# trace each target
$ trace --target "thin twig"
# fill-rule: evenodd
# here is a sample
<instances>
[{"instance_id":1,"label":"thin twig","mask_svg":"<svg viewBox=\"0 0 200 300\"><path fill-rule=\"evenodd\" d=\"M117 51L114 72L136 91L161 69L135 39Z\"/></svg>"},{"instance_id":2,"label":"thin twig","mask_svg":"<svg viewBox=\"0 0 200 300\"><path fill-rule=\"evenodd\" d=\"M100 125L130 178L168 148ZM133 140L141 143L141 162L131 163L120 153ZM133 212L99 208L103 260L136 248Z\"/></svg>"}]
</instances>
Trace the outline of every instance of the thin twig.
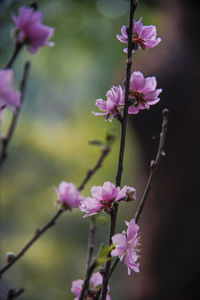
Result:
<instances>
[{"instance_id":1,"label":"thin twig","mask_svg":"<svg viewBox=\"0 0 200 300\"><path fill-rule=\"evenodd\" d=\"M152 184L152 180L155 175L157 169L161 158L165 152L164 151L164 147L166 138L168 122L168 116L169 112L168 109L164 109L162 113L163 114L162 127L160 135L160 139L158 148L155 160L151 162L151 169L147 182L146 186L136 213L135 215L135 219L136 223L138 223L140 215L141 215L145 202L149 194ZM109 279L118 264L120 260L119 258L116 258L110 270L109 275ZM94 300L96 300L99 298L94 298Z\"/></svg>"},{"instance_id":2,"label":"thin twig","mask_svg":"<svg viewBox=\"0 0 200 300\"><path fill-rule=\"evenodd\" d=\"M58 218L64 211L64 209L60 208L56 213L45 226L42 227L42 229L38 229L35 233L34 235L21 251L6 265L0 270L0 276L6 271L22 257L25 253L33 244L46 230L53 226Z\"/></svg>"},{"instance_id":3,"label":"thin twig","mask_svg":"<svg viewBox=\"0 0 200 300\"><path fill-rule=\"evenodd\" d=\"M11 122L7 132L6 136L1 139L2 145L0 155L0 168L1 168L3 163L5 160L7 156L7 150L12 137L17 124L17 122L19 115L24 99L25 88L27 83L30 66L30 62L27 61L24 66L24 70L20 86L21 100L21 106L16 108L16 110L13 114Z\"/></svg>"},{"instance_id":4,"label":"thin twig","mask_svg":"<svg viewBox=\"0 0 200 300\"><path fill-rule=\"evenodd\" d=\"M18 42L16 42L15 45L14 50L11 56L11 57L8 62L4 69L6 69L11 68L18 55L21 50L23 46L23 44Z\"/></svg>"},{"instance_id":5,"label":"thin twig","mask_svg":"<svg viewBox=\"0 0 200 300\"><path fill-rule=\"evenodd\" d=\"M118 166L116 178L116 186L120 186L121 184L121 180L123 169L123 164L125 145L126 133L128 113L129 101L129 96L130 78L131 74L132 56L132 37L133 23L134 13L137 6L137 0L130 0L130 12L129 16L128 39L128 44L127 61L126 68L125 91L125 102L123 114L123 118L121 124L121 136L119 154ZM108 282L109 278L109 273L111 264L111 260L108 260L105 265L104 270L102 289L101 296L101 300L106 300ZM114 235L115 231L116 223L118 208L118 204L115 204L113 210L111 214L111 221L109 237L108 244L110 245L112 242L112 236Z\"/></svg>"},{"instance_id":6,"label":"thin twig","mask_svg":"<svg viewBox=\"0 0 200 300\"><path fill-rule=\"evenodd\" d=\"M15 257L12 261L8 263L1 269L0 270L0 276L19 260L25 253L33 244L44 232L55 224L55 222L60 216L64 211L61 207L50 220L47 224L42 227L42 229L37 230L33 237L30 240L24 247ZM89 177L87 172L86 176L80 185L78 189L81 191L94 173L101 167L103 161L109 152L110 150L110 148L106 148L107 150L103 149L97 162L94 167L90 172L90 176Z\"/></svg>"},{"instance_id":7,"label":"thin twig","mask_svg":"<svg viewBox=\"0 0 200 300\"><path fill-rule=\"evenodd\" d=\"M91 217L90 227L88 237L88 251L86 267L86 272L88 272L92 258L92 256L94 248L94 238L96 230L96 225L94 217Z\"/></svg>"},{"instance_id":8,"label":"thin twig","mask_svg":"<svg viewBox=\"0 0 200 300\"><path fill-rule=\"evenodd\" d=\"M100 168L104 159L108 154L110 151L110 147L104 147L101 152L101 154L97 162L93 168L87 171L87 173L84 179L78 188L79 192L81 190L85 187L85 185L96 171Z\"/></svg>"},{"instance_id":9,"label":"thin twig","mask_svg":"<svg viewBox=\"0 0 200 300\"><path fill-rule=\"evenodd\" d=\"M13 289L9 290L7 296L6 300L11 300L16 298L22 294L22 293L26 291L24 290L26 289L22 288L20 289L18 290L20 291L16 291Z\"/></svg>"},{"instance_id":10,"label":"thin twig","mask_svg":"<svg viewBox=\"0 0 200 300\"><path fill-rule=\"evenodd\" d=\"M93 272L97 265L95 260L90 266L87 272L86 277L84 281L83 287L81 293L80 298L79 296L79 300L83 300L86 292L88 289L90 279Z\"/></svg>"},{"instance_id":11,"label":"thin twig","mask_svg":"<svg viewBox=\"0 0 200 300\"><path fill-rule=\"evenodd\" d=\"M139 219L148 195L150 191L152 184L152 180L155 175L155 174L161 158L164 154L164 148L167 130L168 120L168 113L169 113L168 109L164 109L162 113L163 114L162 129L160 134L160 138L159 145L157 153L155 160L151 162L151 169L147 182L146 186L139 205L137 211L135 215L135 220L137 224L139 220Z\"/></svg>"}]
</instances>

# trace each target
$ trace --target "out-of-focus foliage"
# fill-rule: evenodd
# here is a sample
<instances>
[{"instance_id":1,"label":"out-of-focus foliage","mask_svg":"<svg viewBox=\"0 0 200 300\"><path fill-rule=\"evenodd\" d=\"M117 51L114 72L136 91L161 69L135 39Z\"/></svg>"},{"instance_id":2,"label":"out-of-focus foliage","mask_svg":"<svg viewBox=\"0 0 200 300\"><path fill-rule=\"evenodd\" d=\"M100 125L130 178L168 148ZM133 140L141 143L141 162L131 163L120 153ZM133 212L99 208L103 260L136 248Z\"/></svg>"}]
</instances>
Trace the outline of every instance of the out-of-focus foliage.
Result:
<instances>
[{"instance_id":1,"label":"out-of-focus foliage","mask_svg":"<svg viewBox=\"0 0 200 300\"><path fill-rule=\"evenodd\" d=\"M99 185L108 180L114 182L117 168L117 158L119 143L119 126L116 120L112 123L106 122L101 118L94 117L90 112L95 109L95 99L105 96L106 91L113 85L122 84L125 72L125 55L122 51L123 47L114 36L120 32L121 25L127 24L128 1L123 0L119 1L69 0L43 0L38 2L39 6L44 12L44 23L55 28L55 48L42 48L37 55L32 55L23 50L14 66L17 82L19 83L24 61L29 58L32 65L25 100L16 131L9 150L9 155L0 173L1 239L0 264L4 264L4 254L8 251L18 252L37 228L42 226L52 215L56 210L53 204L56 196L52 186L57 185L62 180L73 182L78 186L88 169L94 165L98 157L100 151L99 147L89 145L87 141L97 139L104 140L107 129L116 128L117 137L110 155L106 159L102 169L91 179L82 193L87 196L92 185ZM50 229L12 269L4 277L5 283L15 288L23 286L27 291L20 299L39 300L53 299L60 300L73 298L70 292L71 281L84 276L87 245L88 220L83 219L81 214L77 209L71 213L65 213L54 228ZM21 5L29 5L30 1L5 1L0 3L0 60L2 69L12 52L13 44L9 34L13 24L10 17L10 11L16 12ZM131 186L135 186L136 178L139 171L136 139L132 131L129 135L126 149L123 182ZM125 291L120 280L113 291L111 282L111 294L114 299L123 299ZM128 212L124 203L120 214L128 221L133 215L135 206L129 203ZM96 241L98 246L102 240L106 243L106 233L108 229L107 225L98 229ZM143 15L147 24L151 23L151 15L147 15L147 7L140 6L137 12L137 16ZM11 115L8 111L2 120L1 133L5 131ZM125 226L119 217L119 229ZM126 270L122 269L122 275L126 276Z\"/></svg>"}]
</instances>

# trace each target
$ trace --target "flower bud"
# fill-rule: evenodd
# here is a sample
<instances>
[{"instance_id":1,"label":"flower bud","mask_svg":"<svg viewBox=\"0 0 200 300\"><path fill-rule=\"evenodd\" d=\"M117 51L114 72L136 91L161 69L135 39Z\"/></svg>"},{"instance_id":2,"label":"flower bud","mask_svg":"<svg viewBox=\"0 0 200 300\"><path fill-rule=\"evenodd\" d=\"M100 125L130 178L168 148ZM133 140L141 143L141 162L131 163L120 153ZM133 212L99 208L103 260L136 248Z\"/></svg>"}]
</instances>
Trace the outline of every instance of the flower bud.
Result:
<instances>
[{"instance_id":1,"label":"flower bud","mask_svg":"<svg viewBox=\"0 0 200 300\"><path fill-rule=\"evenodd\" d=\"M11 263L16 257L16 255L12 252L7 252L6 255L6 259L7 263Z\"/></svg>"}]
</instances>

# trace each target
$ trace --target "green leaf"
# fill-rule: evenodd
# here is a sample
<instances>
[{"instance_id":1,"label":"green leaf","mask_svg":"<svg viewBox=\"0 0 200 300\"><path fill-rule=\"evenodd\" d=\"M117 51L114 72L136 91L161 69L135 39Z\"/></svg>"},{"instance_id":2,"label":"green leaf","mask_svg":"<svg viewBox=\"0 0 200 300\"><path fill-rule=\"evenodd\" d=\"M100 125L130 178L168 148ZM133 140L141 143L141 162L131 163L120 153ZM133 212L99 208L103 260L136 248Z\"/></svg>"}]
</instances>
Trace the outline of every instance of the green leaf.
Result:
<instances>
[{"instance_id":1,"label":"green leaf","mask_svg":"<svg viewBox=\"0 0 200 300\"><path fill-rule=\"evenodd\" d=\"M112 244L108 247L107 245L103 244L101 244L99 251L97 255L97 260L96 258L97 265L101 265L108 261L112 259L112 257L110 256L108 256L111 251L114 247L114 245Z\"/></svg>"}]
</instances>

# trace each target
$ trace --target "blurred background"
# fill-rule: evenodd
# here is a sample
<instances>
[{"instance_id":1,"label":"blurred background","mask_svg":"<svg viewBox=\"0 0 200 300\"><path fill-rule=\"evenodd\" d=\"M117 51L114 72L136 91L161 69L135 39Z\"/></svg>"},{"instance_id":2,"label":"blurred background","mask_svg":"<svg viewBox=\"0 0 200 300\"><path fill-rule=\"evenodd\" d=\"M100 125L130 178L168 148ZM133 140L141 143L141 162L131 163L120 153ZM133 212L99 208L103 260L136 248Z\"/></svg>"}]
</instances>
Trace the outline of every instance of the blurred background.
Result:
<instances>
[{"instance_id":1,"label":"blurred background","mask_svg":"<svg viewBox=\"0 0 200 300\"><path fill-rule=\"evenodd\" d=\"M44 14L44 24L55 28L54 40L55 48L42 47L36 55L31 55L24 48L14 66L16 84L19 84L25 60L31 60L31 69L24 103L14 137L9 148L9 155L0 173L0 266L5 265L5 252L12 251L16 253L21 249L37 228L47 222L57 209L55 205L56 196L53 187L63 180L74 183L78 186L89 168L95 164L100 152L99 148L88 144L88 141L96 139L104 140L107 132L111 130L116 132L116 139L111 152L103 166L94 176L83 191L83 195L88 196L92 185L100 185L107 180L115 182L119 141L119 126L115 120L111 123L105 121L100 117L94 117L91 112L95 107L95 99L104 98L106 91L113 85L124 84L126 55L122 51L124 47L115 37L122 25L128 22L128 0L42 0L37 3ZM194 293L199 293L199 221L199 173L198 110L199 106L198 93L198 21L196 1L177 0L155 1L140 1L136 12L136 20L143 16L144 25L155 24L162 43L154 49L144 52L139 50L134 57L133 70L140 70L147 76L155 75L158 79L158 87L163 89L160 103L148 111L144 111L129 119L123 178L122 184L136 187L139 202L149 171L149 163L155 156L157 148L162 117L162 109L168 107L170 111L170 122L166 150L166 156L162 161L149 198L140 221L142 236L142 245L141 272L128 277L124 264L119 265L110 283L112 299L118 300L171 299L197 299ZM71 213L66 212L58 221L56 225L42 236L20 261L4 275L0 282L1 292L0 299L5 300L7 289L24 287L27 291L19 298L26 300L52 299L61 300L74 298L70 291L71 281L84 277L87 246L87 235L89 223L77 209ZM29 6L31 1L0 0L0 63L2 69L12 53L13 43L10 34L13 27L11 13L17 13L18 8L23 5ZM134 215L138 203L131 203L127 205L121 205L117 228L117 233L125 228L124 220L130 220ZM104 225L99 225L96 238L96 251L101 240L106 241L109 222ZM4 133L9 123L11 115L8 111L3 117L0 131Z\"/></svg>"}]
</instances>

